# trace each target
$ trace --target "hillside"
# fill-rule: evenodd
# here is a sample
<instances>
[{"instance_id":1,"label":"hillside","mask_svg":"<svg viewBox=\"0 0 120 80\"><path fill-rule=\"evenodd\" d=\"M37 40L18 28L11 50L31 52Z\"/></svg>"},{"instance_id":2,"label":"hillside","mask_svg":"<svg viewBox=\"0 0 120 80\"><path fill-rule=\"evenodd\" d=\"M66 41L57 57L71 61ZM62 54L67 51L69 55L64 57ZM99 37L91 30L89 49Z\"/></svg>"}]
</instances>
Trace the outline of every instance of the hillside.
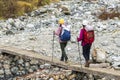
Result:
<instances>
[{"instance_id":1,"label":"hillside","mask_svg":"<svg viewBox=\"0 0 120 80\"><path fill-rule=\"evenodd\" d=\"M39 7L50 3L53 2L60 1L58 0L1 0L0 3L0 19L3 19L12 18L10 17L14 18L18 16L20 16L24 14L25 13L31 12L33 10L37 9Z\"/></svg>"}]
</instances>

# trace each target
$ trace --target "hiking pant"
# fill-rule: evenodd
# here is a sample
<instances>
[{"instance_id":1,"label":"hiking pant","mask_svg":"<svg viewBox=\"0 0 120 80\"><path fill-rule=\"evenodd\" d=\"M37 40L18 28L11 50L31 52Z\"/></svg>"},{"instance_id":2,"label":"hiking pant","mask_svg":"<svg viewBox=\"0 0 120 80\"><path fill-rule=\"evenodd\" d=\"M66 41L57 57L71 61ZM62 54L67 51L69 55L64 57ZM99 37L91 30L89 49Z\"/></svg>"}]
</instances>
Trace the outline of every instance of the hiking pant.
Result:
<instances>
[{"instance_id":1,"label":"hiking pant","mask_svg":"<svg viewBox=\"0 0 120 80\"><path fill-rule=\"evenodd\" d=\"M81 48L83 48L83 55L86 61L89 61L90 57L90 54L91 44L87 44Z\"/></svg>"},{"instance_id":2,"label":"hiking pant","mask_svg":"<svg viewBox=\"0 0 120 80\"><path fill-rule=\"evenodd\" d=\"M61 59L59 60L64 61L65 60L66 62L68 58L66 54L65 50L67 43L68 42L63 42L65 43L60 43L60 47L62 52Z\"/></svg>"}]
</instances>

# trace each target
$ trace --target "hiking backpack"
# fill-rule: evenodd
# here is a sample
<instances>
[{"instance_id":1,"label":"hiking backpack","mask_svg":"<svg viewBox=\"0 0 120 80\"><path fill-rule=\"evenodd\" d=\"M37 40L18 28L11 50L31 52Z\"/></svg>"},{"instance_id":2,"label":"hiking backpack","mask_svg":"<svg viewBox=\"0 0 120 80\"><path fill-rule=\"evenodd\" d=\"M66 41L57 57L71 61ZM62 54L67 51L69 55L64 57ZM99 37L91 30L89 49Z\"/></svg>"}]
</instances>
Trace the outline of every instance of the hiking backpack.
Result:
<instances>
[{"instance_id":1,"label":"hiking backpack","mask_svg":"<svg viewBox=\"0 0 120 80\"><path fill-rule=\"evenodd\" d=\"M84 39L83 40L85 43L92 44L94 40L94 30L88 31L87 32L84 28L84 34L83 32L84 36Z\"/></svg>"},{"instance_id":2,"label":"hiking backpack","mask_svg":"<svg viewBox=\"0 0 120 80\"><path fill-rule=\"evenodd\" d=\"M66 28L62 27L61 33L60 36L59 36L61 41L69 41L71 38L71 34L70 30L69 30ZM66 27L67 27L67 26L66 25Z\"/></svg>"}]
</instances>

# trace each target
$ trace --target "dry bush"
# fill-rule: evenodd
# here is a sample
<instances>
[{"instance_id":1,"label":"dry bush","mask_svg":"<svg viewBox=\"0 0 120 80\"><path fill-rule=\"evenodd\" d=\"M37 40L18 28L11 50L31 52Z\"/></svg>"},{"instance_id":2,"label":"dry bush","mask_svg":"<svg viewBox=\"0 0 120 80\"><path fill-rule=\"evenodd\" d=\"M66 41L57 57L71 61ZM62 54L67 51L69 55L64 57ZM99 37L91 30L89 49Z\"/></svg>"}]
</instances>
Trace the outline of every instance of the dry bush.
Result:
<instances>
[{"instance_id":1,"label":"dry bush","mask_svg":"<svg viewBox=\"0 0 120 80\"><path fill-rule=\"evenodd\" d=\"M50 0L43 0L45 1L42 0L38 0L38 5L36 6L42 6L50 3Z\"/></svg>"},{"instance_id":2,"label":"dry bush","mask_svg":"<svg viewBox=\"0 0 120 80\"><path fill-rule=\"evenodd\" d=\"M15 15L17 11L16 7L17 9L17 5L15 0L14 0L1 0L0 3L0 17L8 18L11 17L15 17Z\"/></svg>"},{"instance_id":3,"label":"dry bush","mask_svg":"<svg viewBox=\"0 0 120 80\"><path fill-rule=\"evenodd\" d=\"M6 19L11 17L14 18L18 16L20 16L24 14L25 13L31 12L31 11L36 9L40 6L42 6L50 3L51 2L60 1L58 0L0 0L0 19Z\"/></svg>"},{"instance_id":4,"label":"dry bush","mask_svg":"<svg viewBox=\"0 0 120 80\"><path fill-rule=\"evenodd\" d=\"M31 12L33 9L33 7L31 3L23 1L17 1L17 5L18 5L17 9L18 11L17 15L19 16L24 14L25 13Z\"/></svg>"},{"instance_id":5,"label":"dry bush","mask_svg":"<svg viewBox=\"0 0 120 80\"><path fill-rule=\"evenodd\" d=\"M4 5L2 4L4 4L1 0L0 2L0 16L3 16L3 9ZM0 17L1 19L3 18L1 17Z\"/></svg>"},{"instance_id":6,"label":"dry bush","mask_svg":"<svg viewBox=\"0 0 120 80\"><path fill-rule=\"evenodd\" d=\"M112 19L115 17L116 17L120 18L120 13L116 12L109 13L105 12L104 12L99 16L98 17L98 18L103 20Z\"/></svg>"}]
</instances>

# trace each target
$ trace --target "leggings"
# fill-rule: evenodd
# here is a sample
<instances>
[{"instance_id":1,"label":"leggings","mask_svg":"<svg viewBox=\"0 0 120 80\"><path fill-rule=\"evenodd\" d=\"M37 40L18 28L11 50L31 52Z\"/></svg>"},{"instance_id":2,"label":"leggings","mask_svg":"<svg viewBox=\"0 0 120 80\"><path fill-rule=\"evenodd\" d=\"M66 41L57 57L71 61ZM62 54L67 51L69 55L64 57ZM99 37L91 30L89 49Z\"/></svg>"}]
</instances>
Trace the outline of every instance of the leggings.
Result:
<instances>
[{"instance_id":1,"label":"leggings","mask_svg":"<svg viewBox=\"0 0 120 80\"><path fill-rule=\"evenodd\" d=\"M90 57L90 54L91 44L85 44L87 45L83 46L83 55L86 61L89 61Z\"/></svg>"},{"instance_id":2,"label":"leggings","mask_svg":"<svg viewBox=\"0 0 120 80\"><path fill-rule=\"evenodd\" d=\"M60 47L62 52L61 59L61 61L65 61L63 60L67 61L68 57L67 57L65 49L67 44L67 42L63 42L65 43L60 43Z\"/></svg>"}]
</instances>

